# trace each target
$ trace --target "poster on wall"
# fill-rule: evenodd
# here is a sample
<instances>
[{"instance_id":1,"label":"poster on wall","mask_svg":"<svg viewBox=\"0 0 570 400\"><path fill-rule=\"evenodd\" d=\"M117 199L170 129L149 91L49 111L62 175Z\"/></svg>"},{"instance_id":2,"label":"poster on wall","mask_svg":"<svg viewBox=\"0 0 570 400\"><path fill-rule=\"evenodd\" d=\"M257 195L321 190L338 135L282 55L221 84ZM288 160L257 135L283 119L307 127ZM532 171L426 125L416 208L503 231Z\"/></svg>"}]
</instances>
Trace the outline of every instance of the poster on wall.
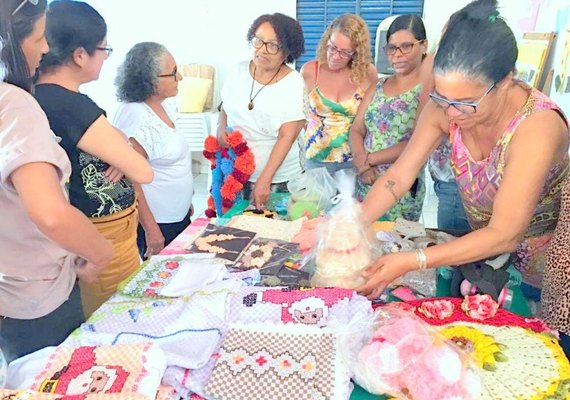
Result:
<instances>
[{"instance_id":1,"label":"poster on wall","mask_svg":"<svg viewBox=\"0 0 570 400\"><path fill-rule=\"evenodd\" d=\"M540 78L544 65L549 42L548 40L525 40L519 44L519 53L516 66L517 72L517 78L523 81L533 87L538 87Z\"/></svg>"}]
</instances>

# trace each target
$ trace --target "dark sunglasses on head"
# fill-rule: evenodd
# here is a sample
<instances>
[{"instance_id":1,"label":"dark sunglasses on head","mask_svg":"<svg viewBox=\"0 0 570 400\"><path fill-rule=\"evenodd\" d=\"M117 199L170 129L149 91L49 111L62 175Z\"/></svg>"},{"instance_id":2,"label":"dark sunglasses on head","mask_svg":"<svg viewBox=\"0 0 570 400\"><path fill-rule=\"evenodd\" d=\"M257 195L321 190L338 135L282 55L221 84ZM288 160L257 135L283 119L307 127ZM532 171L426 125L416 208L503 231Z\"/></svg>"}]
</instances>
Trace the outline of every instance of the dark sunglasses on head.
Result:
<instances>
[{"instance_id":1,"label":"dark sunglasses on head","mask_svg":"<svg viewBox=\"0 0 570 400\"><path fill-rule=\"evenodd\" d=\"M23 0L19 5L12 13L11 15L14 16L19 10L23 8L25 4L29 2L31 4L35 6L39 3L39 0Z\"/></svg>"}]
</instances>

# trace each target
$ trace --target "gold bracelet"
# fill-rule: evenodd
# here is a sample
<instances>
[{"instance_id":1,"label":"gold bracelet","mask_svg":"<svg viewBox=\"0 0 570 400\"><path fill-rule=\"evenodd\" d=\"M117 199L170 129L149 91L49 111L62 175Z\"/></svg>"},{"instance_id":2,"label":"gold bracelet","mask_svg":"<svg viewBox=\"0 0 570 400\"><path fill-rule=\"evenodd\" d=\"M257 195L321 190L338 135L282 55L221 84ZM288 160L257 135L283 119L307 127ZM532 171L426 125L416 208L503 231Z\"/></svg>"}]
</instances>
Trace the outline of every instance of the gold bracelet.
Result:
<instances>
[{"instance_id":1,"label":"gold bracelet","mask_svg":"<svg viewBox=\"0 0 570 400\"><path fill-rule=\"evenodd\" d=\"M418 269L421 270L425 270L427 267L427 258L425 253L423 249L417 249L416 252L416 260L418 263Z\"/></svg>"}]
</instances>

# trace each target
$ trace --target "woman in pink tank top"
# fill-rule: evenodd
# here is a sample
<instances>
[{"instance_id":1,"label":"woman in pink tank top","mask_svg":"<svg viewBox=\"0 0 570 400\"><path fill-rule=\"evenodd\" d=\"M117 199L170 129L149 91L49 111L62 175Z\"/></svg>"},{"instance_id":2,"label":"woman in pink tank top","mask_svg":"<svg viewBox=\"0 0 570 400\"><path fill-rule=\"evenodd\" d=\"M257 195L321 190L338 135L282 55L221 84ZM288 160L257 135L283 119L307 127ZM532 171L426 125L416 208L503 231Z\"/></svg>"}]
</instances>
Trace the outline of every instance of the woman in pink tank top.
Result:
<instances>
[{"instance_id":1,"label":"woman in pink tank top","mask_svg":"<svg viewBox=\"0 0 570 400\"><path fill-rule=\"evenodd\" d=\"M452 142L451 162L473 232L451 242L426 249L382 256L365 271L369 281L359 289L367 295L377 296L389 282L409 271L446 265L458 265L512 252L515 266L522 272L524 282L531 292L540 293L545 253L558 219L562 187L569 170L568 150L569 138L568 122L559 107L541 93L514 79L515 63L518 55L515 37L497 10L497 0L476 0L452 16L440 43L434 62L434 91L430 94L431 100L423 110L409 144L395 164L376 182L364 203L365 214L372 221L383 214L407 191L430 154L445 134Z\"/></svg>"}]
</instances>

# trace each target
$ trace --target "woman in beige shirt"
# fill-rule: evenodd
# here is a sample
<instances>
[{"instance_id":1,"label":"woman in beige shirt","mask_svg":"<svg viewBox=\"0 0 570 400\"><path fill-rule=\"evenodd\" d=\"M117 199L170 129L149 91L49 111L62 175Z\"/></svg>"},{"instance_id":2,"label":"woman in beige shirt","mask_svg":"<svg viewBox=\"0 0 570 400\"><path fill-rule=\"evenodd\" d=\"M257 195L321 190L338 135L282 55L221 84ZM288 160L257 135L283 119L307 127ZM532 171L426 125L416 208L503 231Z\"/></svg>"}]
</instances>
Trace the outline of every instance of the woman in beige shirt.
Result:
<instances>
[{"instance_id":1,"label":"woman in beige shirt","mask_svg":"<svg viewBox=\"0 0 570 400\"><path fill-rule=\"evenodd\" d=\"M31 94L33 76L41 58L49 50L44 36L46 0L39 0L36 5L26 0L3 0L0 4L0 15L12 17L0 19L0 36L6 39L0 57L5 73L0 84L0 221L0 317L0 346L9 361L44 347L61 343L84 319L76 278L88 282L93 281L113 256L112 245L100 235L92 224L80 211L69 205L65 187L70 175L70 162L50 130L47 118Z\"/></svg>"}]
</instances>

